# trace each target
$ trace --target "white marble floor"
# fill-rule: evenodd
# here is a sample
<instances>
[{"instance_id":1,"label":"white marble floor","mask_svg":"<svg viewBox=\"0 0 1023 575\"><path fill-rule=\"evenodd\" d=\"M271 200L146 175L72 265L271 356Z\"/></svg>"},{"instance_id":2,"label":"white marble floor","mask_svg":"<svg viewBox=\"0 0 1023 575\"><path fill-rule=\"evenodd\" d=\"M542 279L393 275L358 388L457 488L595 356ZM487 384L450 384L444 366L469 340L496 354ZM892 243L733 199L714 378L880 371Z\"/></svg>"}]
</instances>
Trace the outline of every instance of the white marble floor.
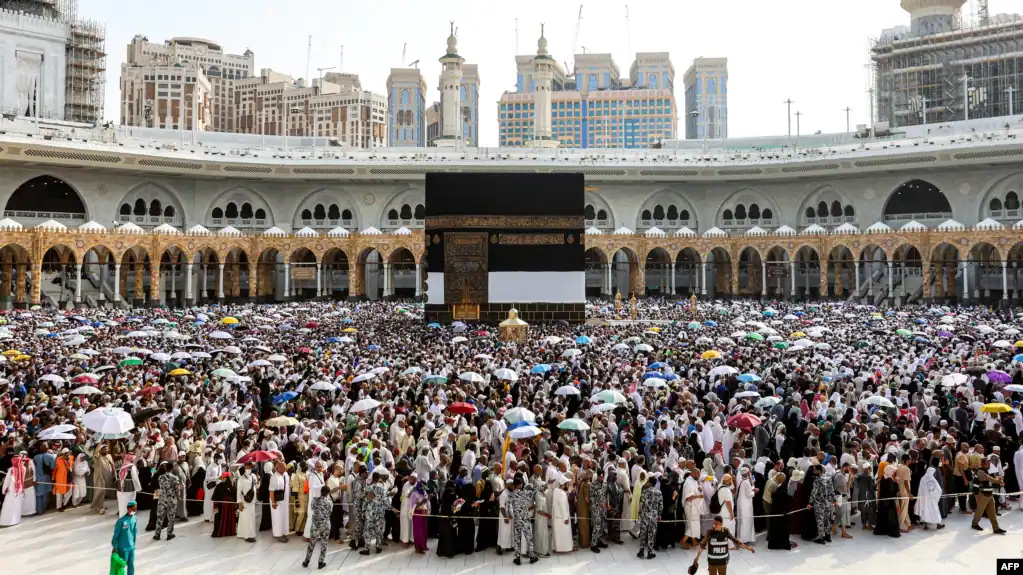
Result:
<instances>
[{"instance_id":1,"label":"white marble floor","mask_svg":"<svg viewBox=\"0 0 1023 575\"><path fill-rule=\"evenodd\" d=\"M515 566L508 554L500 557L493 552L444 560L432 553L420 556L392 544L381 554L366 557L334 544L329 547L326 568L317 572L314 557L311 570L301 568L306 545L296 536L283 545L264 533L254 545L238 539L212 539L210 525L193 519L176 527L176 540L153 542L151 533L139 532L136 573L184 574L205 573L309 572L372 575L379 572L394 575L501 575L522 574L596 575L683 574L691 563L696 551L671 550L659 553L653 561L636 559L637 545L631 540L623 546L614 546L597 555L587 550L540 560L536 565ZM838 540L827 547L804 542L793 552L769 551L761 537L757 553L733 552L729 575L781 573L792 574L871 575L875 569L896 575L923 574L940 575L994 573L996 558L1023 558L1023 512L1013 509L999 519L1010 534L1001 536L970 530L967 517L955 514L944 531L915 531L898 539L878 537L853 527L853 540ZM51 512L40 518L28 517L18 526L0 529L0 571L7 573L79 574L108 572L113 516L87 515L83 509L65 513ZM139 524L144 526L148 512L141 512Z\"/></svg>"}]
</instances>

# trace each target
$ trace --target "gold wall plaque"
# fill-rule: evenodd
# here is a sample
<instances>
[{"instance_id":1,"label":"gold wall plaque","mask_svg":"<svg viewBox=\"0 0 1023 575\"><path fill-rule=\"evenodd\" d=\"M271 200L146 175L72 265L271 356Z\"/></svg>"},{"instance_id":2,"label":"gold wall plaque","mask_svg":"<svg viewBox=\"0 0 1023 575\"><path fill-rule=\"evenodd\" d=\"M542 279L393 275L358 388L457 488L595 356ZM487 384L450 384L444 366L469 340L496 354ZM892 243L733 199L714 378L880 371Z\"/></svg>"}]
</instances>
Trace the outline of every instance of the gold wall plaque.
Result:
<instances>
[{"instance_id":1,"label":"gold wall plaque","mask_svg":"<svg viewBox=\"0 0 1023 575\"><path fill-rule=\"evenodd\" d=\"M476 215L474 216L437 216L425 218L425 226L427 230L438 228L451 228L458 229L475 228L496 229L507 228L560 229L581 229L585 226L583 216L498 216Z\"/></svg>"},{"instance_id":2,"label":"gold wall plaque","mask_svg":"<svg viewBox=\"0 0 1023 575\"><path fill-rule=\"evenodd\" d=\"M549 234L499 234L499 245L561 245L565 243L565 236L560 233L553 233Z\"/></svg>"}]
</instances>

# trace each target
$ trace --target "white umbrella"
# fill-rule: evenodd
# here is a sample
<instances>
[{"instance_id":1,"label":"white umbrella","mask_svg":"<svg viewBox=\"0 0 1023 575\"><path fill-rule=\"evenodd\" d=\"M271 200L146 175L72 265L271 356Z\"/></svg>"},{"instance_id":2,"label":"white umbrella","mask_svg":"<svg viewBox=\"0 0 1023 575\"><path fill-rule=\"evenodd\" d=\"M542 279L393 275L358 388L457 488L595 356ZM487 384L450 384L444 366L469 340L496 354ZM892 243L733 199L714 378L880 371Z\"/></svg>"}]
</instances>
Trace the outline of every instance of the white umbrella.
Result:
<instances>
[{"instance_id":1,"label":"white umbrella","mask_svg":"<svg viewBox=\"0 0 1023 575\"><path fill-rule=\"evenodd\" d=\"M524 426L512 430L509 434L512 439L522 439L534 437L541 434L541 430L534 426Z\"/></svg>"},{"instance_id":2,"label":"white umbrella","mask_svg":"<svg viewBox=\"0 0 1023 575\"><path fill-rule=\"evenodd\" d=\"M180 352L176 352L170 356L171 359L178 360L187 359L191 359L191 354L187 352L183 351L178 351Z\"/></svg>"},{"instance_id":3,"label":"white umbrella","mask_svg":"<svg viewBox=\"0 0 1023 575\"><path fill-rule=\"evenodd\" d=\"M563 357L570 358L583 353L582 350L576 348L572 348L564 351L562 354Z\"/></svg>"},{"instance_id":4,"label":"white umbrella","mask_svg":"<svg viewBox=\"0 0 1023 575\"><path fill-rule=\"evenodd\" d=\"M662 388L667 386L666 380L656 377L650 377L643 381L643 386L653 388Z\"/></svg>"},{"instance_id":5,"label":"white umbrella","mask_svg":"<svg viewBox=\"0 0 1023 575\"><path fill-rule=\"evenodd\" d=\"M581 394L580 390L574 386L570 385L560 386L555 392L555 395L564 396L573 395L577 395L577 396Z\"/></svg>"},{"instance_id":6,"label":"white umbrella","mask_svg":"<svg viewBox=\"0 0 1023 575\"><path fill-rule=\"evenodd\" d=\"M81 345L86 343L86 338L80 336L76 336L64 341L62 345L69 346L76 346Z\"/></svg>"},{"instance_id":7,"label":"white umbrella","mask_svg":"<svg viewBox=\"0 0 1023 575\"><path fill-rule=\"evenodd\" d=\"M249 367L263 367L272 366L271 362L265 359L259 359L253 361L248 364Z\"/></svg>"},{"instance_id":8,"label":"white umbrella","mask_svg":"<svg viewBox=\"0 0 1023 575\"><path fill-rule=\"evenodd\" d=\"M105 407L91 411L85 414L83 418L83 423L86 428L97 433L108 435L116 435L126 433L134 429L135 425L130 415L122 409L118 408Z\"/></svg>"},{"instance_id":9,"label":"white umbrella","mask_svg":"<svg viewBox=\"0 0 1023 575\"><path fill-rule=\"evenodd\" d=\"M367 398L354 402L349 410L350 413L359 413L377 408L380 404L380 402L371 398Z\"/></svg>"},{"instance_id":10,"label":"white umbrella","mask_svg":"<svg viewBox=\"0 0 1023 575\"><path fill-rule=\"evenodd\" d=\"M208 430L212 432L230 432L239 427L239 424L234 421L230 420L224 420L222 421L218 421L213 423L208 426Z\"/></svg>"},{"instance_id":11,"label":"white umbrella","mask_svg":"<svg viewBox=\"0 0 1023 575\"><path fill-rule=\"evenodd\" d=\"M89 395L94 394L101 393L101 390L93 386L87 385L76 388L71 393L77 395Z\"/></svg>"},{"instance_id":12,"label":"white umbrella","mask_svg":"<svg viewBox=\"0 0 1023 575\"><path fill-rule=\"evenodd\" d=\"M310 386L310 389L316 391L335 391L336 389L334 385L328 382L324 381L317 381Z\"/></svg>"},{"instance_id":13,"label":"white umbrella","mask_svg":"<svg viewBox=\"0 0 1023 575\"><path fill-rule=\"evenodd\" d=\"M651 345L640 343L642 344L637 344L634 348L635 351L640 352L646 352L648 353L654 351Z\"/></svg>"},{"instance_id":14,"label":"white umbrella","mask_svg":"<svg viewBox=\"0 0 1023 575\"><path fill-rule=\"evenodd\" d=\"M544 342L550 345L553 345L561 342L563 338L556 336L548 336L548 337L544 339Z\"/></svg>"},{"instance_id":15,"label":"white umbrella","mask_svg":"<svg viewBox=\"0 0 1023 575\"><path fill-rule=\"evenodd\" d=\"M874 405L885 408L891 408L895 406L891 401L884 397L876 395L873 395L866 400L866 405Z\"/></svg>"},{"instance_id":16,"label":"white umbrella","mask_svg":"<svg viewBox=\"0 0 1023 575\"><path fill-rule=\"evenodd\" d=\"M761 395L755 391L741 391L734 396L737 398L749 398L758 397Z\"/></svg>"},{"instance_id":17,"label":"white umbrella","mask_svg":"<svg viewBox=\"0 0 1023 575\"><path fill-rule=\"evenodd\" d=\"M243 352L239 347L235 346L226 346L221 350L225 353L229 353L235 355L239 355Z\"/></svg>"},{"instance_id":18,"label":"white umbrella","mask_svg":"<svg viewBox=\"0 0 1023 575\"><path fill-rule=\"evenodd\" d=\"M379 366L370 370L370 374L371 373L378 375L379 375L390 372L390 368L389 368L385 366Z\"/></svg>"},{"instance_id":19,"label":"white umbrella","mask_svg":"<svg viewBox=\"0 0 1023 575\"><path fill-rule=\"evenodd\" d=\"M943 376L941 382L942 386L953 387L967 383L969 381L969 377L965 374L961 373L953 373Z\"/></svg>"},{"instance_id":20,"label":"white umbrella","mask_svg":"<svg viewBox=\"0 0 1023 575\"><path fill-rule=\"evenodd\" d=\"M190 354L193 359L208 359L212 358L211 354L201 351L197 351Z\"/></svg>"},{"instance_id":21,"label":"white umbrella","mask_svg":"<svg viewBox=\"0 0 1023 575\"><path fill-rule=\"evenodd\" d=\"M493 371L493 376L500 380L514 382L518 380L518 374L513 370L506 368L501 368Z\"/></svg>"},{"instance_id":22,"label":"white umbrella","mask_svg":"<svg viewBox=\"0 0 1023 575\"><path fill-rule=\"evenodd\" d=\"M269 356L268 355L267 360L273 362L286 362L287 358L284 356L280 354L273 354Z\"/></svg>"},{"instance_id":23,"label":"white umbrella","mask_svg":"<svg viewBox=\"0 0 1023 575\"><path fill-rule=\"evenodd\" d=\"M42 376L38 379L45 381L49 381L55 383L64 383L66 380L62 377L56 374L51 373Z\"/></svg>"},{"instance_id":24,"label":"white umbrella","mask_svg":"<svg viewBox=\"0 0 1023 575\"><path fill-rule=\"evenodd\" d=\"M781 401L780 398L773 396L768 396L760 399L755 403L755 407L772 407Z\"/></svg>"},{"instance_id":25,"label":"white umbrella","mask_svg":"<svg viewBox=\"0 0 1023 575\"><path fill-rule=\"evenodd\" d=\"M504 413L504 420L510 424L517 423L521 421L535 421L535 414L531 411L522 407L515 407L508 410Z\"/></svg>"},{"instance_id":26,"label":"white umbrella","mask_svg":"<svg viewBox=\"0 0 1023 575\"><path fill-rule=\"evenodd\" d=\"M168 354L161 352L157 352L159 353L154 353L149 356L150 359L163 362L170 361L172 358L172 356Z\"/></svg>"},{"instance_id":27,"label":"white umbrella","mask_svg":"<svg viewBox=\"0 0 1023 575\"><path fill-rule=\"evenodd\" d=\"M726 376L738 373L738 369L731 366L724 365L720 365L713 368L709 373L710 376L715 377Z\"/></svg>"},{"instance_id":28,"label":"white umbrella","mask_svg":"<svg viewBox=\"0 0 1023 575\"><path fill-rule=\"evenodd\" d=\"M377 375L371 372L367 372L369 373L364 373L357 376L353 379L353 383L357 383L369 380L375 378Z\"/></svg>"},{"instance_id":29,"label":"white umbrella","mask_svg":"<svg viewBox=\"0 0 1023 575\"><path fill-rule=\"evenodd\" d=\"M991 344L993 347L1002 348L1008 348L1013 346L1013 344L1006 340L997 340Z\"/></svg>"},{"instance_id":30,"label":"white umbrella","mask_svg":"<svg viewBox=\"0 0 1023 575\"><path fill-rule=\"evenodd\" d=\"M112 353L120 355L128 355L133 352L133 348L121 346L113 349Z\"/></svg>"},{"instance_id":31,"label":"white umbrella","mask_svg":"<svg viewBox=\"0 0 1023 575\"><path fill-rule=\"evenodd\" d=\"M459 379L471 383L483 383L487 380L483 376L478 373L474 372L464 372L459 375Z\"/></svg>"},{"instance_id":32,"label":"white umbrella","mask_svg":"<svg viewBox=\"0 0 1023 575\"><path fill-rule=\"evenodd\" d=\"M610 389L599 392L591 397L591 402L622 404L628 401L626 397L618 390Z\"/></svg>"},{"instance_id":33,"label":"white umbrella","mask_svg":"<svg viewBox=\"0 0 1023 575\"><path fill-rule=\"evenodd\" d=\"M590 411L597 413L609 411L613 411L617 404L609 403L600 403L602 404L597 404L590 407Z\"/></svg>"},{"instance_id":34,"label":"white umbrella","mask_svg":"<svg viewBox=\"0 0 1023 575\"><path fill-rule=\"evenodd\" d=\"M38 439L52 441L61 440L65 440L69 441L77 439L76 435L64 432L53 432L44 437L41 433Z\"/></svg>"},{"instance_id":35,"label":"white umbrella","mask_svg":"<svg viewBox=\"0 0 1023 575\"><path fill-rule=\"evenodd\" d=\"M208 337L214 339L220 339L229 340L234 338L229 333L222 331L214 331L209 334Z\"/></svg>"},{"instance_id":36,"label":"white umbrella","mask_svg":"<svg viewBox=\"0 0 1023 575\"><path fill-rule=\"evenodd\" d=\"M451 343L460 343L468 341L468 338L467 338L463 336L456 336L451 339Z\"/></svg>"}]
</instances>

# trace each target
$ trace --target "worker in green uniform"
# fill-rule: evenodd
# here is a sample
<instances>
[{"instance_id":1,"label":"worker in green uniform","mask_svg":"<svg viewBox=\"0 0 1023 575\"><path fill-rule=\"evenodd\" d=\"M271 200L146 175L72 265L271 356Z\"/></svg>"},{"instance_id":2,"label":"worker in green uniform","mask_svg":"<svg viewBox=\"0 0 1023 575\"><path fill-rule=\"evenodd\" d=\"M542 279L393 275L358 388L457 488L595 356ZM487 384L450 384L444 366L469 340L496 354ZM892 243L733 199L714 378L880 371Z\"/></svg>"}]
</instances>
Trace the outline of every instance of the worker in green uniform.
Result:
<instances>
[{"instance_id":1,"label":"worker in green uniform","mask_svg":"<svg viewBox=\"0 0 1023 575\"><path fill-rule=\"evenodd\" d=\"M134 575L134 558L137 535L137 521L136 517L137 505L135 501L129 501L126 506L126 514L117 519L112 538L112 552L118 555L125 563L127 575Z\"/></svg>"}]
</instances>

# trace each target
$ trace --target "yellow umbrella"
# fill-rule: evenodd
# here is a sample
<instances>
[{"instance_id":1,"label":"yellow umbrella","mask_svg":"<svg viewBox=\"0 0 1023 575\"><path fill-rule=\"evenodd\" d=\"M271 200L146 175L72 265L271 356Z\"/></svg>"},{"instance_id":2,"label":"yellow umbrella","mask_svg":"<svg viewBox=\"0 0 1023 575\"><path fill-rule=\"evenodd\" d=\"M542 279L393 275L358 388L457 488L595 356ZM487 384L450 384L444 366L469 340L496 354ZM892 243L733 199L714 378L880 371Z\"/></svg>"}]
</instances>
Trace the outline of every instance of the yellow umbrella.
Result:
<instances>
[{"instance_id":1,"label":"yellow umbrella","mask_svg":"<svg viewBox=\"0 0 1023 575\"><path fill-rule=\"evenodd\" d=\"M191 372L182 368L178 368L170 371L168 375L173 376L180 376L191 375Z\"/></svg>"},{"instance_id":2,"label":"yellow umbrella","mask_svg":"<svg viewBox=\"0 0 1023 575\"><path fill-rule=\"evenodd\" d=\"M647 331L653 331L651 332L660 333L661 331L661 329L662 328L654 326L656 327L652 327Z\"/></svg>"},{"instance_id":3,"label":"yellow umbrella","mask_svg":"<svg viewBox=\"0 0 1023 575\"><path fill-rule=\"evenodd\" d=\"M350 328L346 328L342 331L345 333L357 333L358 330L355 328L348 327Z\"/></svg>"},{"instance_id":4,"label":"yellow umbrella","mask_svg":"<svg viewBox=\"0 0 1023 575\"><path fill-rule=\"evenodd\" d=\"M10 357L11 356L15 356L22 355L22 352L18 350L10 349L3 352L2 355Z\"/></svg>"},{"instance_id":5,"label":"yellow umbrella","mask_svg":"<svg viewBox=\"0 0 1023 575\"><path fill-rule=\"evenodd\" d=\"M990 403L982 406L980 411L987 413L1004 413L1013 412L1012 407L1004 403Z\"/></svg>"},{"instance_id":6,"label":"yellow umbrella","mask_svg":"<svg viewBox=\"0 0 1023 575\"><path fill-rule=\"evenodd\" d=\"M802 338L806 337L806 333L799 331L795 331L797 332L792 332L790 335L791 338Z\"/></svg>"},{"instance_id":7,"label":"yellow umbrella","mask_svg":"<svg viewBox=\"0 0 1023 575\"><path fill-rule=\"evenodd\" d=\"M1023 347L1023 340L1019 340L1014 343L1014 347Z\"/></svg>"},{"instance_id":8,"label":"yellow umbrella","mask_svg":"<svg viewBox=\"0 0 1023 575\"><path fill-rule=\"evenodd\" d=\"M25 361L31 359L31 356L24 354L23 354L12 357L12 361Z\"/></svg>"},{"instance_id":9,"label":"yellow umbrella","mask_svg":"<svg viewBox=\"0 0 1023 575\"><path fill-rule=\"evenodd\" d=\"M238 319L234 317L226 317L221 320L221 324L232 325L240 323Z\"/></svg>"},{"instance_id":10,"label":"yellow umbrella","mask_svg":"<svg viewBox=\"0 0 1023 575\"><path fill-rule=\"evenodd\" d=\"M721 357L721 355L718 351L714 350L708 350L710 351L703 352L700 356L704 359L717 359Z\"/></svg>"}]
</instances>

